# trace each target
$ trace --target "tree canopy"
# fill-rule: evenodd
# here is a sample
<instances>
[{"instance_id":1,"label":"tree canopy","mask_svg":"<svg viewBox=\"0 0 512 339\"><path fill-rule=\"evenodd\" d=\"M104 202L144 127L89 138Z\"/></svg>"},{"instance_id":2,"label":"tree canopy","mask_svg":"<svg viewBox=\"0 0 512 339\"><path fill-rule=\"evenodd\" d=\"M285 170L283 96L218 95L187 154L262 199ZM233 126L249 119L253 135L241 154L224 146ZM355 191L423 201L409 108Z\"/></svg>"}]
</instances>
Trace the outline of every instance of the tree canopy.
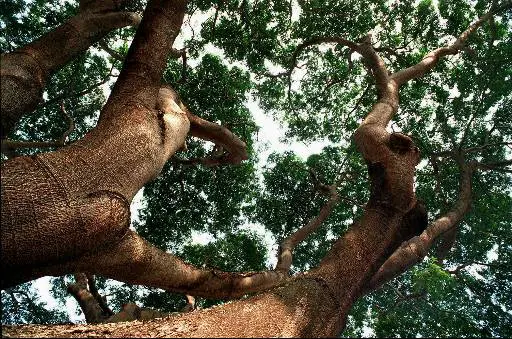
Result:
<instances>
[{"instance_id":1,"label":"tree canopy","mask_svg":"<svg viewBox=\"0 0 512 339\"><path fill-rule=\"evenodd\" d=\"M232 161L229 143L190 134L184 147L166 161L159 175L145 183L139 217L132 218L131 229L162 251L171 252L191 265L215 272L271 271L286 250L286 242L304 226L319 221L312 233L292 246L293 260L286 272L297 276L322 264L331 249L373 206L368 200L385 204L395 196L378 196L387 186L378 186L379 168L366 155L380 152L370 143L360 146L353 133L388 95L382 77L391 77L400 83L399 105L385 128L392 135L398 135L396 153L403 154L404 139L413 140L420 157L413 176L415 195L428 212L428 228L417 219L375 271L355 298L341 337L512 337L512 174L512 107L512 14L510 1L457 0L379 1L189 0L181 29L161 75L162 83L172 87L190 112L231 132L245 144L244 161ZM85 137L98 122L100 113L122 72L132 60L126 57L140 23L129 21L111 28L73 58L51 71L45 83L42 101L32 105L32 113L23 115L17 123L2 123L2 166L21 156L56 151ZM62 308L68 299L78 299L72 288L95 291L107 305L100 305L104 316L118 313L129 303L137 303L143 310L156 309L159 316L182 312L190 301L183 294L195 297L195 308L205 308L226 303L228 299L119 282L99 275L68 274L52 278L51 294L60 306L54 310L47 307L31 281L2 290L2 324L50 324L70 322ZM65 21L82 14L87 1L9 1L0 3L0 44L2 59L61 26ZM265 142L268 129L258 125L255 111L261 111L286 132L280 139L286 151L275 151ZM123 1L120 10L146 18L145 1ZM322 140L323 150L304 156L294 153L296 142L307 144ZM393 260L400 260L404 246L412 248L416 256L400 269L392 269ZM388 73L382 75L371 57L378 54ZM462 33L484 16L484 20L459 43ZM428 55L437 62L417 72L409 67L429 63ZM192 242L199 234L210 242ZM454 224L442 228L446 218ZM81 304L76 313L87 312ZM253 294L242 293L242 300Z\"/></svg>"}]
</instances>

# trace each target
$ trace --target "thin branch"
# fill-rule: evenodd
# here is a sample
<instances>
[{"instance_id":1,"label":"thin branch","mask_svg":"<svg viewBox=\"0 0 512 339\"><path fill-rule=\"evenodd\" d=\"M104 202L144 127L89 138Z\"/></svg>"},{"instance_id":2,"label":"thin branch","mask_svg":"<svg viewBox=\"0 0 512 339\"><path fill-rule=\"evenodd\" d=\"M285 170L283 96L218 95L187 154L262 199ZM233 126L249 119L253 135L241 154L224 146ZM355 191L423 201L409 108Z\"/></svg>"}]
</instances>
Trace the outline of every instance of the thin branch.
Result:
<instances>
[{"instance_id":1,"label":"thin branch","mask_svg":"<svg viewBox=\"0 0 512 339\"><path fill-rule=\"evenodd\" d=\"M449 55L455 55L463 48L469 36L473 33L485 22L489 20L492 15L502 10L512 7L512 1L505 1L502 6L492 7L490 11L481 17L465 31L449 46L439 48L429 53L417 64L394 73L391 77L399 86L413 79L420 77L435 66L442 57Z\"/></svg>"},{"instance_id":2,"label":"thin branch","mask_svg":"<svg viewBox=\"0 0 512 339\"><path fill-rule=\"evenodd\" d=\"M49 142L38 142L24 141L20 141L5 139L1 140L1 148L2 152L7 152L18 149L35 148L60 147L64 146L69 135L73 131L75 127L74 121L72 117L68 114L64 106L64 102L61 102L61 111L65 117L68 123L68 128L58 140Z\"/></svg>"},{"instance_id":3,"label":"thin branch","mask_svg":"<svg viewBox=\"0 0 512 339\"><path fill-rule=\"evenodd\" d=\"M442 200L444 210L448 210L449 206L448 202L446 199L445 195L442 190L441 179L439 173L439 164L438 157L436 156L430 156L429 158L430 162L432 165L433 169L433 173L435 177L436 184L435 185L435 190L439 195Z\"/></svg>"},{"instance_id":4,"label":"thin branch","mask_svg":"<svg viewBox=\"0 0 512 339\"><path fill-rule=\"evenodd\" d=\"M379 312L381 316L385 315L392 310L398 306L402 303L412 300L417 299L423 298L427 295L427 291L426 290L419 292L415 293L405 294L401 293L396 287L393 287L394 291L397 296L397 298L393 304L385 310L384 311L382 307L376 305L381 311Z\"/></svg>"},{"instance_id":5,"label":"thin branch","mask_svg":"<svg viewBox=\"0 0 512 339\"><path fill-rule=\"evenodd\" d=\"M178 157L174 156L171 160L172 162L184 165L185 166L191 166L202 165L208 167L228 165L232 164L230 157L229 159L229 154L224 154L220 156L204 157L200 158L182 159Z\"/></svg>"},{"instance_id":6,"label":"thin branch","mask_svg":"<svg viewBox=\"0 0 512 339\"><path fill-rule=\"evenodd\" d=\"M115 50L110 47L105 40L106 39L103 39L99 41L99 47L109 54L113 59L123 62L125 57L126 56L124 56Z\"/></svg>"},{"instance_id":7,"label":"thin branch","mask_svg":"<svg viewBox=\"0 0 512 339\"><path fill-rule=\"evenodd\" d=\"M312 219L305 225L283 240L279 247L278 257L278 261L274 270L283 273L288 274L292 263L292 253L297 244L298 244L304 240L312 233L318 229L331 213L334 208L337 204L339 199L338 194L334 185L326 185L318 182L318 178L314 177L317 181L316 185L325 193L329 193L329 198L316 217Z\"/></svg>"},{"instance_id":8,"label":"thin branch","mask_svg":"<svg viewBox=\"0 0 512 339\"><path fill-rule=\"evenodd\" d=\"M512 142L497 142L495 143L488 143L480 146L463 149L462 148L462 152L466 153L477 152L482 151L488 148L496 146L512 146Z\"/></svg>"},{"instance_id":9,"label":"thin branch","mask_svg":"<svg viewBox=\"0 0 512 339\"><path fill-rule=\"evenodd\" d=\"M14 294L15 292L11 290L9 290L7 291L12 301L12 306L11 311L15 311L12 313L18 313L19 311L19 303L17 299Z\"/></svg>"},{"instance_id":10,"label":"thin branch","mask_svg":"<svg viewBox=\"0 0 512 339\"><path fill-rule=\"evenodd\" d=\"M468 121L464 130L461 140L459 144L458 151L460 152L466 140L468 133L473 122L476 117L476 112L472 112L471 117ZM482 102L484 101L479 101Z\"/></svg>"},{"instance_id":11,"label":"thin branch","mask_svg":"<svg viewBox=\"0 0 512 339\"><path fill-rule=\"evenodd\" d=\"M350 116L357 110L363 99L367 94L370 88L370 84L369 83L359 98L354 106L348 114L348 116Z\"/></svg>"},{"instance_id":12,"label":"thin branch","mask_svg":"<svg viewBox=\"0 0 512 339\"><path fill-rule=\"evenodd\" d=\"M487 263L476 261L470 261L472 262L468 262L456 267L455 269L451 270L446 270L446 272L447 272L454 275L458 275L460 272L462 270L470 266L474 265L478 265L490 267L502 267L506 266L504 264L496 263Z\"/></svg>"},{"instance_id":13,"label":"thin branch","mask_svg":"<svg viewBox=\"0 0 512 339\"><path fill-rule=\"evenodd\" d=\"M511 160L507 160L496 162L489 163L473 162L475 166L481 170L493 170L512 173L512 169L506 169L502 167L512 166L512 158Z\"/></svg>"},{"instance_id":14,"label":"thin branch","mask_svg":"<svg viewBox=\"0 0 512 339\"><path fill-rule=\"evenodd\" d=\"M110 316L114 315L114 313L107 304L106 302L106 298L105 298L100 295L95 282L95 277L92 275L87 275L87 281L89 288L90 291L106 316Z\"/></svg>"},{"instance_id":15,"label":"thin branch","mask_svg":"<svg viewBox=\"0 0 512 339\"><path fill-rule=\"evenodd\" d=\"M113 76L112 72L114 67L113 64L109 72L104 78L104 79L92 85L81 91L74 93L69 94L65 93L57 96L40 104L38 108L44 107L52 104L57 102L61 102L65 99L84 96L90 93L96 88L104 84Z\"/></svg>"}]
</instances>

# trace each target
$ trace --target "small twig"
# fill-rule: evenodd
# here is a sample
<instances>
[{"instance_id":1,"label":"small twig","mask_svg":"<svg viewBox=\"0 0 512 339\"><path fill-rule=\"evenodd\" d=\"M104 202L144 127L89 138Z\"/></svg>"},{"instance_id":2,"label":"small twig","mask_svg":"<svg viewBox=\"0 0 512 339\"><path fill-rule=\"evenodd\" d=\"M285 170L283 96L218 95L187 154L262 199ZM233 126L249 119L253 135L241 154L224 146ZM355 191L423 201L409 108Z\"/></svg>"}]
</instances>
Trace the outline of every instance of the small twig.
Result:
<instances>
[{"instance_id":1,"label":"small twig","mask_svg":"<svg viewBox=\"0 0 512 339\"><path fill-rule=\"evenodd\" d=\"M109 72L104 78L104 79L98 82L79 92L74 93L70 94L65 93L57 96L42 103L38 108L46 107L47 106L57 102L61 102L65 99L73 98L76 97L80 97L90 93L91 92L96 88L104 84L113 76L112 71L113 73L113 66L114 68L113 64Z\"/></svg>"},{"instance_id":2,"label":"small twig","mask_svg":"<svg viewBox=\"0 0 512 339\"><path fill-rule=\"evenodd\" d=\"M125 58L125 56L124 56L115 50L110 47L105 40L105 39L99 41L99 47L109 54L113 59L123 62Z\"/></svg>"},{"instance_id":3,"label":"small twig","mask_svg":"<svg viewBox=\"0 0 512 339\"><path fill-rule=\"evenodd\" d=\"M505 160L496 162L489 163L473 162L473 163L476 167L477 168L481 170L493 170L505 172L510 173L512 173L512 169L502 168L504 167L511 166L512 164L512 160Z\"/></svg>"},{"instance_id":4,"label":"small twig","mask_svg":"<svg viewBox=\"0 0 512 339\"><path fill-rule=\"evenodd\" d=\"M1 147L2 153L11 151L17 149L35 148L58 147L63 147L70 133L74 130L75 126L73 118L68 114L64 106L64 102L61 102L61 111L65 117L68 123L68 128L58 140L49 142L38 142L24 141L20 141L5 139L1 141Z\"/></svg>"},{"instance_id":5,"label":"small twig","mask_svg":"<svg viewBox=\"0 0 512 339\"><path fill-rule=\"evenodd\" d=\"M476 261L473 261L466 263L459 266L452 270L446 270L446 272L454 275L458 275L460 271L464 269L469 266L476 265L478 265L490 267L502 267L503 265L504 264L494 263L487 263Z\"/></svg>"},{"instance_id":6,"label":"small twig","mask_svg":"<svg viewBox=\"0 0 512 339\"><path fill-rule=\"evenodd\" d=\"M497 142L495 143L490 143L479 146L468 148L461 150L465 153L478 152L486 149L491 147L498 146L511 146L512 144L512 142Z\"/></svg>"}]
</instances>

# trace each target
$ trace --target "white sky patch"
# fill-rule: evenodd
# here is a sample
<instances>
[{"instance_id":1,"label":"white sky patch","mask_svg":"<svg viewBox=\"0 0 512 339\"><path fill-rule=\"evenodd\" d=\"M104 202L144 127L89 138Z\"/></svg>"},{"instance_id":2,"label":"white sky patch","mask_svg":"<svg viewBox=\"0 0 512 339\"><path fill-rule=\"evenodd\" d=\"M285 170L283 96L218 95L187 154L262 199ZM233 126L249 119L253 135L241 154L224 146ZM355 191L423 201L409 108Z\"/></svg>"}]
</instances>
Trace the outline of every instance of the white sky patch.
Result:
<instances>
[{"instance_id":1,"label":"white sky patch","mask_svg":"<svg viewBox=\"0 0 512 339\"><path fill-rule=\"evenodd\" d=\"M67 298L66 301L66 308L69 315L70 321L73 323L85 323L85 317L83 313L83 311L79 316L75 311L79 306L77 302L74 298Z\"/></svg>"},{"instance_id":2,"label":"white sky patch","mask_svg":"<svg viewBox=\"0 0 512 339\"><path fill-rule=\"evenodd\" d=\"M489 262L492 262L498 260L498 255L497 251L499 247L498 248L498 244L494 244L492 248L488 251L486 255Z\"/></svg>"},{"instance_id":3,"label":"white sky patch","mask_svg":"<svg viewBox=\"0 0 512 339\"><path fill-rule=\"evenodd\" d=\"M285 136L285 130L275 119L264 112L259 106L257 101L249 97L247 104L248 108L252 114L256 124L260 129L257 136L257 143L263 150L258 154L260 167L265 164L269 155L274 152L281 153L288 151L292 151L304 160L312 154L320 153L324 147L331 144L328 140L321 140L307 143L295 141L287 142L284 140Z\"/></svg>"},{"instance_id":4,"label":"white sky patch","mask_svg":"<svg viewBox=\"0 0 512 339\"><path fill-rule=\"evenodd\" d=\"M215 240L215 238L211 235L207 233L195 231L196 230L192 230L191 234L191 238L192 238L191 242L193 245L196 244L205 245Z\"/></svg>"},{"instance_id":5,"label":"white sky patch","mask_svg":"<svg viewBox=\"0 0 512 339\"><path fill-rule=\"evenodd\" d=\"M131 224L133 225L134 222L140 222L140 210L146 207L147 207L147 203L143 198L143 192L144 188L141 188L136 194L132 200L132 202L130 206L131 218ZM134 230L133 226L130 226L131 229Z\"/></svg>"},{"instance_id":6,"label":"white sky patch","mask_svg":"<svg viewBox=\"0 0 512 339\"><path fill-rule=\"evenodd\" d=\"M292 0L292 11L291 18L292 22L298 21L300 17L302 11L300 6L299 5L297 0Z\"/></svg>"}]
</instances>

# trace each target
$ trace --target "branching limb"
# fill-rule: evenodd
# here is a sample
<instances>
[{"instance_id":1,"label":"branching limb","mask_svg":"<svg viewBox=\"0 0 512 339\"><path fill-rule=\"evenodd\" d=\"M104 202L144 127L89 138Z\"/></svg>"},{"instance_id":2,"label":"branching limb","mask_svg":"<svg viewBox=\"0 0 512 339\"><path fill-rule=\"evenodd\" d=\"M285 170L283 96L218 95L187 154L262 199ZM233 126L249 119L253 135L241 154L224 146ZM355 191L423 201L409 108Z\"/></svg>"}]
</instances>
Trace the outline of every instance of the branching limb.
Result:
<instances>
[{"instance_id":1,"label":"branching limb","mask_svg":"<svg viewBox=\"0 0 512 339\"><path fill-rule=\"evenodd\" d=\"M2 92L1 99L1 136L4 137L12 131L22 116L33 111L41 101L44 87L49 76L67 63L78 54L83 51L114 29L132 25L137 25L140 21L140 16L135 13L117 11L117 5L112 1L93 1L81 7L79 13L60 26L46 34L39 39L10 53L2 55L1 64Z\"/></svg>"},{"instance_id":2,"label":"branching limb","mask_svg":"<svg viewBox=\"0 0 512 339\"><path fill-rule=\"evenodd\" d=\"M457 275L464 269L470 266L477 265L489 267L505 267L505 264L495 263L486 263L478 261L471 261L458 266L455 269L451 270L447 270L445 271L451 274L456 275Z\"/></svg>"},{"instance_id":3,"label":"branching limb","mask_svg":"<svg viewBox=\"0 0 512 339\"><path fill-rule=\"evenodd\" d=\"M106 317L103 313L103 311L96 299L87 288L87 276L83 273L74 273L75 283L67 285L67 290L76 300L80 306L84 314L87 323L99 323L104 321Z\"/></svg>"},{"instance_id":4,"label":"branching limb","mask_svg":"<svg viewBox=\"0 0 512 339\"><path fill-rule=\"evenodd\" d=\"M99 47L109 54L113 59L123 62L124 60L124 56L109 46L106 40L104 39L103 39L99 41Z\"/></svg>"},{"instance_id":5,"label":"branching limb","mask_svg":"<svg viewBox=\"0 0 512 339\"><path fill-rule=\"evenodd\" d=\"M409 301L423 298L427 295L427 291L421 291L416 293L404 294L397 289L395 288L394 290L397 295L397 298L394 303L385 310L384 310L380 307L376 305L381 312L379 312L381 317L382 316L391 311L398 306L403 303Z\"/></svg>"},{"instance_id":6,"label":"branching limb","mask_svg":"<svg viewBox=\"0 0 512 339\"><path fill-rule=\"evenodd\" d=\"M176 92L169 86L164 86L174 94L174 101L186 114L190 122L190 135L215 143L220 148L228 153L209 158L203 158L187 160L176 159L179 162L189 164L201 164L209 166L224 164L237 164L244 160L248 159L246 144L237 136L226 127L203 119L190 112L190 111L181 100Z\"/></svg>"},{"instance_id":7,"label":"branching limb","mask_svg":"<svg viewBox=\"0 0 512 339\"><path fill-rule=\"evenodd\" d=\"M474 167L467 164L461 169L460 180L460 190L458 199L452 209L431 223L423 233L403 243L384 263L370 281L364 291L374 290L379 287L384 283L390 280L404 272L412 266L421 261L426 255L428 251L437 239L457 226L471 206L471 177L475 169Z\"/></svg>"},{"instance_id":8,"label":"branching limb","mask_svg":"<svg viewBox=\"0 0 512 339\"><path fill-rule=\"evenodd\" d=\"M498 142L494 143L489 143L479 146L468 148L461 150L465 153L469 153L482 151L492 147L499 146L512 146L512 142Z\"/></svg>"},{"instance_id":9,"label":"branching limb","mask_svg":"<svg viewBox=\"0 0 512 339\"><path fill-rule=\"evenodd\" d=\"M124 61L122 69L109 98L100 115L99 125L106 120L115 119L118 114L125 114L127 106L145 107L153 110L156 106L163 72L167 64L167 58L171 54L174 42L181 28L186 10L187 0L171 1L154 1L148 2L144 14L144 18L139 25L136 36ZM125 107L120 109L118 104Z\"/></svg>"},{"instance_id":10,"label":"branching limb","mask_svg":"<svg viewBox=\"0 0 512 339\"><path fill-rule=\"evenodd\" d=\"M96 88L108 82L108 81L113 75L113 65L112 67L107 75L100 81L94 84L79 92L73 93L64 93L53 98L41 104L39 107L44 107L57 102L61 102L66 99L77 97L80 97L86 95L90 93Z\"/></svg>"},{"instance_id":11,"label":"branching limb","mask_svg":"<svg viewBox=\"0 0 512 339\"><path fill-rule=\"evenodd\" d=\"M512 173L512 169L504 168L505 167L512 166L512 160L503 160L505 161L494 162L490 163L474 162L473 163L475 167L481 170L494 170L504 172Z\"/></svg>"},{"instance_id":12,"label":"branching limb","mask_svg":"<svg viewBox=\"0 0 512 339\"><path fill-rule=\"evenodd\" d=\"M69 271L82 272L89 275L95 274L132 284L136 284L163 289L167 291L192 295L197 297L224 298L233 298L242 296L248 293L262 291L280 285L288 280L287 274L275 271L269 271L238 273L225 272L213 269L200 269L186 263L172 254L162 251L143 239L134 232L129 231L118 244L101 249L64 264L47 267L36 267L29 273L31 278L48 275L62 275ZM25 275L18 277L13 273L10 279L26 281L27 277Z\"/></svg>"}]
</instances>

